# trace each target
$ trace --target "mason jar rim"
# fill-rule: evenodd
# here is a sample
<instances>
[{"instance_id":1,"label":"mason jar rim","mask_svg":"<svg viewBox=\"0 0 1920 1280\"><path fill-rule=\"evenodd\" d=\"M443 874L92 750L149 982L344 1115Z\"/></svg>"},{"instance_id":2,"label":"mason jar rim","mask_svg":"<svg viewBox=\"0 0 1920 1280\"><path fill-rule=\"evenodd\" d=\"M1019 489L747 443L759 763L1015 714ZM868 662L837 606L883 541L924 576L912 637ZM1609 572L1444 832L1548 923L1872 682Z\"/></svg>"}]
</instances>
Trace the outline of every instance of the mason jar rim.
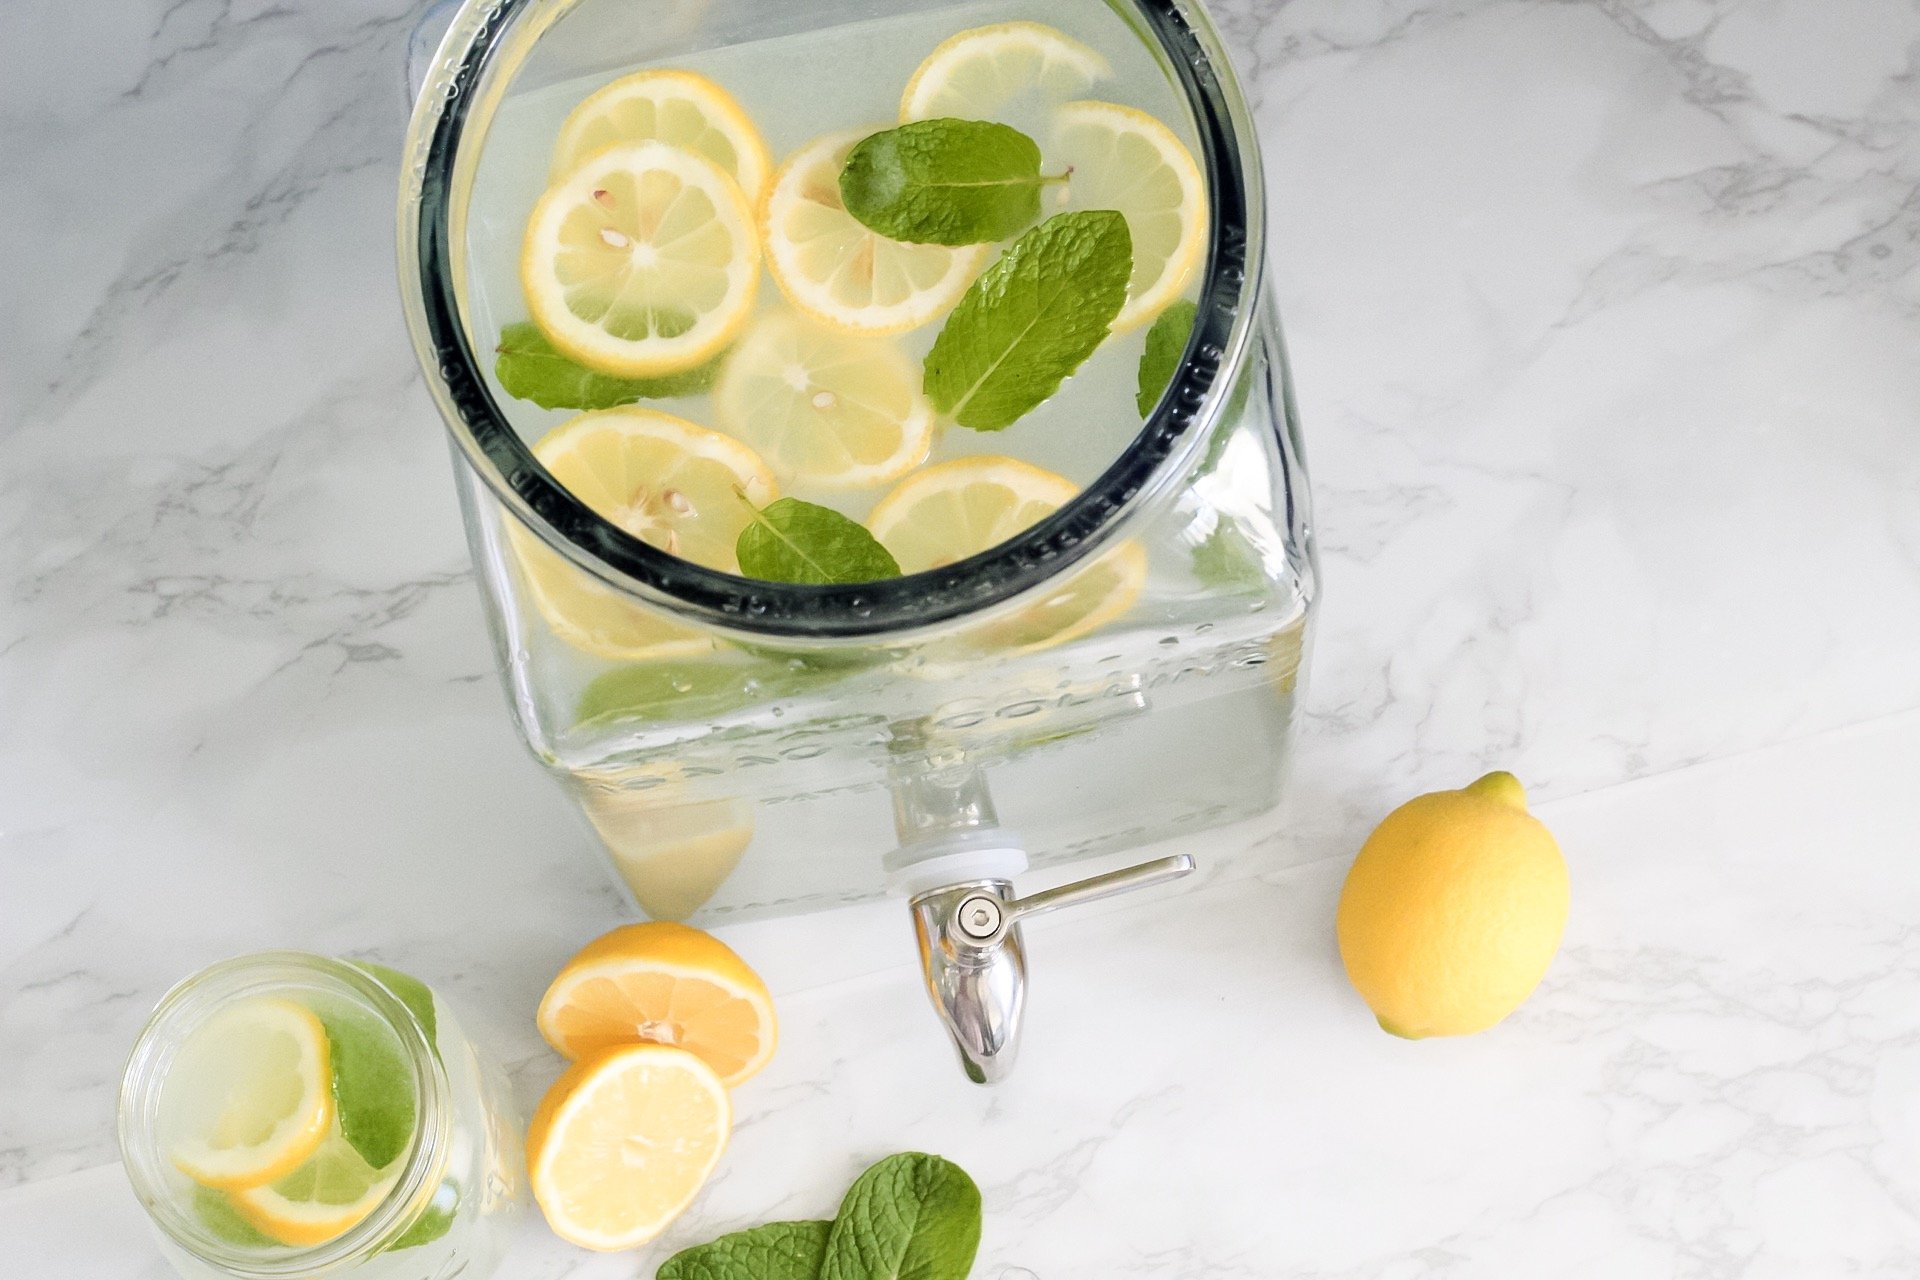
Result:
<instances>
[{"instance_id":1,"label":"mason jar rim","mask_svg":"<svg viewBox=\"0 0 1920 1280\"><path fill-rule=\"evenodd\" d=\"M253 953L215 963L180 981L163 996L138 1036L122 1078L116 1127L122 1162L137 1197L163 1236L195 1257L241 1280L276 1280L329 1274L377 1254L426 1210L441 1178L451 1144L452 1111L449 1078L422 1025L401 1000L368 972L349 962L295 950ZM170 1168L156 1141L158 1108L168 1071L188 1034L219 1009L240 998L285 992L303 987L358 1001L396 1034L415 1088L416 1126L394 1186L369 1215L333 1241L267 1258L211 1235L168 1186Z\"/></svg>"},{"instance_id":2,"label":"mason jar rim","mask_svg":"<svg viewBox=\"0 0 1920 1280\"><path fill-rule=\"evenodd\" d=\"M1225 410L1231 382L1252 347L1264 262L1264 191L1250 113L1216 31L1196 0L1105 0L1131 17L1186 97L1209 190L1209 238L1195 324L1177 371L1138 434L1104 472L1060 509L1007 542L942 568L866 583L827 586L775 583L709 569L652 547L591 510L553 477L514 428L492 393L461 316L455 226L464 221L464 195L455 178L473 111L485 127L517 65L502 65L516 47L524 50L579 0L463 0L433 59L411 119L398 213L399 273L407 324L430 390L460 453L506 510L584 573L697 626L750 639L813 643L894 640L1006 604L1114 543L1169 492Z\"/></svg>"}]
</instances>

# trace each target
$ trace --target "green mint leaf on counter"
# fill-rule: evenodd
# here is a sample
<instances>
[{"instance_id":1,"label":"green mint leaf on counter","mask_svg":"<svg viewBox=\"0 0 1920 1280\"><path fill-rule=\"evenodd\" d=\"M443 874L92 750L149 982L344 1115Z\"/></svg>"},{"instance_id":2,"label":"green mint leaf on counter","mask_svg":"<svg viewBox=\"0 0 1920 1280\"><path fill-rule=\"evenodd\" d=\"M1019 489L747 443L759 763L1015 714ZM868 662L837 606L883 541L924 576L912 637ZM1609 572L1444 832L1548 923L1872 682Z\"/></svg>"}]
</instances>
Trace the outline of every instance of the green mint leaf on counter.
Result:
<instances>
[{"instance_id":1,"label":"green mint leaf on counter","mask_svg":"<svg viewBox=\"0 0 1920 1280\"><path fill-rule=\"evenodd\" d=\"M425 984L409 975L374 962L359 961L356 966L371 975L405 1006L419 1024L438 1056L437 1021L432 992Z\"/></svg>"},{"instance_id":2,"label":"green mint leaf on counter","mask_svg":"<svg viewBox=\"0 0 1920 1280\"><path fill-rule=\"evenodd\" d=\"M1131 240L1124 217L1110 209L1061 213L1024 234L974 281L945 323L924 361L924 390L935 407L962 426L983 431L1002 430L1051 396L1103 341L1125 301L1132 265Z\"/></svg>"},{"instance_id":3,"label":"green mint leaf on counter","mask_svg":"<svg viewBox=\"0 0 1920 1280\"><path fill-rule=\"evenodd\" d=\"M895 240L946 245L985 243L1010 238L1032 224L1039 215L1041 187L1063 179L1040 174L1040 150L1030 137L1006 125L989 121L939 118L913 122L869 136L851 149L840 177L841 198L848 212L872 230Z\"/></svg>"},{"instance_id":4,"label":"green mint leaf on counter","mask_svg":"<svg viewBox=\"0 0 1920 1280\"><path fill-rule=\"evenodd\" d=\"M1197 317L1197 304L1183 300L1172 304L1156 318L1146 336L1145 347L1138 368L1137 405L1142 418L1149 417L1178 369Z\"/></svg>"},{"instance_id":5,"label":"green mint leaf on counter","mask_svg":"<svg viewBox=\"0 0 1920 1280\"><path fill-rule=\"evenodd\" d=\"M742 575L767 581L818 585L859 583L902 576L897 561L864 526L833 509L793 498L782 498L754 512L754 520L740 533L736 549Z\"/></svg>"},{"instance_id":6,"label":"green mint leaf on counter","mask_svg":"<svg viewBox=\"0 0 1920 1280\"><path fill-rule=\"evenodd\" d=\"M745 663L709 659L648 661L620 667L597 676L583 692L576 708L576 727L601 723L709 720L749 706L784 697L808 687L838 679L839 671L772 661Z\"/></svg>"},{"instance_id":7,"label":"green mint leaf on counter","mask_svg":"<svg viewBox=\"0 0 1920 1280\"><path fill-rule=\"evenodd\" d=\"M725 1236L707 1244L683 1250L667 1260L656 1273L656 1280L818 1280L833 1223L821 1221L776 1222Z\"/></svg>"},{"instance_id":8,"label":"green mint leaf on counter","mask_svg":"<svg viewBox=\"0 0 1920 1280\"><path fill-rule=\"evenodd\" d=\"M544 408L590 410L614 407L645 399L672 398L702 394L711 388L724 355L688 370L652 378L621 378L599 373L580 365L557 350L534 323L520 322L503 328L495 366L496 377L508 394Z\"/></svg>"},{"instance_id":9,"label":"green mint leaf on counter","mask_svg":"<svg viewBox=\"0 0 1920 1280\"><path fill-rule=\"evenodd\" d=\"M846 1194L829 1238L818 1278L824 1280L966 1280L975 1258L981 1234L981 1195L971 1178L958 1165L925 1153L902 1153L882 1160L866 1171Z\"/></svg>"}]
</instances>

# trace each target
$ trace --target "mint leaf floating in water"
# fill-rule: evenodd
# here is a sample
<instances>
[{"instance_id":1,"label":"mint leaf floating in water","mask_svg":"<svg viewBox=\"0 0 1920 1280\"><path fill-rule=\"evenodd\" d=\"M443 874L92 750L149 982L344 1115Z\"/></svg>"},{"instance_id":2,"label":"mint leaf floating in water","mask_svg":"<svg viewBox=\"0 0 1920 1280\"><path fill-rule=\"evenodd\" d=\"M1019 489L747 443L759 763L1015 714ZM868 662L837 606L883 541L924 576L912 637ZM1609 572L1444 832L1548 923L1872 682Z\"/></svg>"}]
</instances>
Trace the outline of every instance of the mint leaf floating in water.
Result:
<instances>
[{"instance_id":1,"label":"mint leaf floating in water","mask_svg":"<svg viewBox=\"0 0 1920 1280\"><path fill-rule=\"evenodd\" d=\"M548 409L603 409L631 403L641 399L682 397L704 393L712 386L725 353L687 371L650 378L620 378L592 371L557 351L534 323L520 322L502 329L494 374L508 394Z\"/></svg>"},{"instance_id":2,"label":"mint leaf floating in water","mask_svg":"<svg viewBox=\"0 0 1920 1280\"><path fill-rule=\"evenodd\" d=\"M1024 234L976 279L948 318L924 361L925 391L935 407L964 427L989 431L1004 429L1053 394L1107 336L1112 321L1124 305L1132 264L1131 238L1123 215L1108 209L1059 214Z\"/></svg>"},{"instance_id":3,"label":"mint leaf floating in water","mask_svg":"<svg viewBox=\"0 0 1920 1280\"><path fill-rule=\"evenodd\" d=\"M1065 175L1041 175L1039 148L1028 136L1006 125L990 121L938 118L913 122L869 136L850 150L840 178L841 198L848 212L871 229L894 240L955 246L996 241L1014 236L1038 218L1041 187L1064 180Z\"/></svg>"},{"instance_id":4,"label":"mint leaf floating in water","mask_svg":"<svg viewBox=\"0 0 1920 1280\"><path fill-rule=\"evenodd\" d=\"M737 555L742 575L774 582L821 585L860 583L901 576L897 561L862 525L830 508L792 498L782 498L755 512L753 522L743 529L737 541Z\"/></svg>"},{"instance_id":5,"label":"mint leaf floating in water","mask_svg":"<svg viewBox=\"0 0 1920 1280\"><path fill-rule=\"evenodd\" d=\"M835 670L770 661L745 664L703 659L647 661L617 668L596 677L583 692L576 709L576 726L624 721L707 720L833 680L840 674Z\"/></svg>"},{"instance_id":6,"label":"mint leaf floating in water","mask_svg":"<svg viewBox=\"0 0 1920 1280\"><path fill-rule=\"evenodd\" d=\"M373 977L407 1008L421 1027L430 1045L438 1057L437 1032L437 1019L431 990L416 978L375 962L361 961L352 963Z\"/></svg>"},{"instance_id":7,"label":"mint leaf floating in water","mask_svg":"<svg viewBox=\"0 0 1920 1280\"><path fill-rule=\"evenodd\" d=\"M831 1231L818 1280L965 1280L972 1267L981 1235L981 1194L971 1178L956 1165L937 1156L910 1152L888 1157L867 1170L848 1191Z\"/></svg>"},{"instance_id":8,"label":"mint leaf floating in water","mask_svg":"<svg viewBox=\"0 0 1920 1280\"><path fill-rule=\"evenodd\" d=\"M1150 416L1178 368L1197 318L1196 303L1182 300L1172 304L1157 317L1149 330L1138 369L1137 386L1137 405L1143 418Z\"/></svg>"},{"instance_id":9,"label":"mint leaf floating in water","mask_svg":"<svg viewBox=\"0 0 1920 1280\"><path fill-rule=\"evenodd\" d=\"M712 1242L678 1252L659 1268L655 1280L817 1280L833 1224L822 1221L778 1222L724 1236Z\"/></svg>"}]
</instances>

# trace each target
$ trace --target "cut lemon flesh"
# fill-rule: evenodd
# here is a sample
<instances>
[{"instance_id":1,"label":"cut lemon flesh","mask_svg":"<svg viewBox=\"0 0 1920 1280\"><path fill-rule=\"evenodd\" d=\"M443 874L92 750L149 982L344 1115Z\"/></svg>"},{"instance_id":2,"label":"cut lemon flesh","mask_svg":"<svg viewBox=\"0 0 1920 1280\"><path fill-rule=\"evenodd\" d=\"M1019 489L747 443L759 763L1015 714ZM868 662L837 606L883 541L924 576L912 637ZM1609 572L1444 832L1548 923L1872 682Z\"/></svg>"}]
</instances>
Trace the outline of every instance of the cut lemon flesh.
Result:
<instances>
[{"instance_id":1,"label":"cut lemon flesh","mask_svg":"<svg viewBox=\"0 0 1920 1280\"><path fill-rule=\"evenodd\" d=\"M875 506L866 526L894 555L904 574L938 569L987 550L1015 536L1059 509L1077 495L1078 487L1064 477L1010 457L964 457L927 467L909 476ZM1060 643L1087 634L1124 614L1138 597L1146 577L1146 556L1137 543L1127 542L1066 574L1060 582L1042 590L1035 602L965 633L969 649L1021 651Z\"/></svg>"},{"instance_id":2,"label":"cut lemon flesh","mask_svg":"<svg viewBox=\"0 0 1920 1280\"><path fill-rule=\"evenodd\" d=\"M534 445L534 454L564 487L600 516L652 546L705 567L733 573L738 567L734 544L752 516L747 503L763 507L778 495L773 473L748 445L658 410L628 406L583 414L556 428ZM527 591L555 634L573 647L603 657L628 660L700 653L712 648L710 641L604 584L547 547L516 521L507 521L508 541L522 567Z\"/></svg>"},{"instance_id":3,"label":"cut lemon flesh","mask_svg":"<svg viewBox=\"0 0 1920 1280\"><path fill-rule=\"evenodd\" d=\"M285 1177L269 1185L230 1192L230 1200L239 1215L260 1232L286 1245L310 1247L336 1239L365 1219L381 1203L392 1188L398 1175L373 1168L336 1129L326 1138L313 1157Z\"/></svg>"},{"instance_id":4,"label":"cut lemon flesh","mask_svg":"<svg viewBox=\"0 0 1920 1280\"><path fill-rule=\"evenodd\" d=\"M214 1014L185 1041L168 1072L161 1101L161 1130L170 1136L170 1154L177 1168L202 1185L231 1190L257 1186L284 1176L305 1162L322 1143L335 1119L329 1046L323 1023L311 1010L287 998L263 996L241 1000Z\"/></svg>"},{"instance_id":5,"label":"cut lemon flesh","mask_svg":"<svg viewBox=\"0 0 1920 1280\"><path fill-rule=\"evenodd\" d=\"M996 119L1025 96L1037 94L1045 101L1056 102L1085 95L1095 83L1112 74L1105 57L1050 25L1030 21L1012 21L961 31L936 47L914 72L903 94L900 113L902 122L941 117Z\"/></svg>"},{"instance_id":6,"label":"cut lemon flesh","mask_svg":"<svg viewBox=\"0 0 1920 1280\"><path fill-rule=\"evenodd\" d=\"M921 369L889 340L829 329L797 316L774 312L755 323L731 355L713 393L717 426L752 445L781 476L803 483L836 488L864 488L892 481L926 460L932 444L935 413L921 391Z\"/></svg>"},{"instance_id":7,"label":"cut lemon flesh","mask_svg":"<svg viewBox=\"0 0 1920 1280\"><path fill-rule=\"evenodd\" d=\"M776 283L795 308L827 326L865 333L901 332L923 325L950 309L961 297L991 250L987 245L948 246L899 242L876 234L845 210L838 181L848 152L873 130L855 130L819 138L789 159L773 179L764 216L767 262Z\"/></svg>"},{"instance_id":8,"label":"cut lemon flesh","mask_svg":"<svg viewBox=\"0 0 1920 1280\"><path fill-rule=\"evenodd\" d=\"M530 1186L553 1232L583 1248L607 1251L633 1248L658 1236L695 1198L725 1150L732 1118L730 1099L720 1078L693 1053L662 1044L633 1044L609 1049L578 1061L550 1088L529 1125L527 1155Z\"/></svg>"},{"instance_id":9,"label":"cut lemon flesh","mask_svg":"<svg viewBox=\"0 0 1920 1280\"><path fill-rule=\"evenodd\" d=\"M1192 280L1203 256L1207 237L1207 199L1203 177L1190 152L1164 123L1134 108L1106 102L1080 101L1063 105L1056 116L1049 158L1070 168L1070 176L1062 191L1067 209L1115 209L1125 217L1133 244L1133 269L1126 303L1111 326L1116 333L1144 324L1179 297Z\"/></svg>"},{"instance_id":10,"label":"cut lemon flesh","mask_svg":"<svg viewBox=\"0 0 1920 1280\"><path fill-rule=\"evenodd\" d=\"M568 115L558 132L550 176L557 183L589 156L617 145L655 140L710 160L736 180L751 204L759 200L772 167L767 148L752 120L728 92L706 76L686 70L649 69L615 80L587 97Z\"/></svg>"},{"instance_id":11,"label":"cut lemon flesh","mask_svg":"<svg viewBox=\"0 0 1920 1280\"><path fill-rule=\"evenodd\" d=\"M770 1060L777 1044L777 1025L771 997L763 981L737 954L710 934L675 923L657 921L618 928L590 944L565 965L543 998L537 1016L538 1027L550 1046L567 1057L582 1057L617 1045L648 1042L678 1046L700 1057L729 1088L753 1076Z\"/></svg>"},{"instance_id":12,"label":"cut lemon flesh","mask_svg":"<svg viewBox=\"0 0 1920 1280\"><path fill-rule=\"evenodd\" d=\"M745 323L756 299L760 250L751 207L737 182L711 161L656 140L615 146L589 157L543 195L527 223L520 275L532 319L558 350L591 369L621 377L650 377L690 368L718 354Z\"/></svg>"}]
</instances>

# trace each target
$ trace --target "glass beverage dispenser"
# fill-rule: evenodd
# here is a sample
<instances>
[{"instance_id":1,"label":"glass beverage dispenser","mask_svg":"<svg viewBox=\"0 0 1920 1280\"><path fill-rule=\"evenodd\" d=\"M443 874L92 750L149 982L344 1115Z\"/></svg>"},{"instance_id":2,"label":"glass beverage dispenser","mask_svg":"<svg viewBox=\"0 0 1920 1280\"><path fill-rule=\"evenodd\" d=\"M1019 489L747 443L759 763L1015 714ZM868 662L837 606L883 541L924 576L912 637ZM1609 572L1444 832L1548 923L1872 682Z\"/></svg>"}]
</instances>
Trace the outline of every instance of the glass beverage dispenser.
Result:
<instances>
[{"instance_id":1,"label":"glass beverage dispenser","mask_svg":"<svg viewBox=\"0 0 1920 1280\"><path fill-rule=\"evenodd\" d=\"M1278 802L1296 713L1315 588L1306 485L1278 320L1264 283L1263 182L1250 114L1212 24L1196 0L1055 0L1043 14L1152 84L1205 175L1210 226L1191 336L1166 391L1136 407L1130 372L1084 411L1113 444L1060 457L1078 495L1009 541L951 564L873 583L813 586L751 580L683 560L590 508L537 460L530 443L567 416L509 401L494 371L489 268L478 247L526 222L511 185L525 166L516 108L558 85L603 83L640 64L706 65L751 42L765 42L878 116L899 96L897 83L864 85L865 51L902 30L927 45L958 28L1009 16L1009 6L898 0L467 0L425 66L407 144L399 217L400 274L411 335L453 442L454 473L510 709L533 755L578 801L639 908L651 916L706 923L815 910L892 893L909 901L932 996L974 1079L996 1079L1009 1065L1025 979L1019 920L1040 910L1184 872L1192 861L1173 857L1021 900L1014 879L1263 814ZM1142 348L1136 333L1110 356L1129 371ZM1129 592L1089 591L1088 583L1122 572ZM761 112L771 142L788 143L773 109ZM635 633L654 638L641 647L601 641ZM699 420L700 400L673 407ZM1074 381L1098 381L1092 361Z\"/></svg>"}]
</instances>

